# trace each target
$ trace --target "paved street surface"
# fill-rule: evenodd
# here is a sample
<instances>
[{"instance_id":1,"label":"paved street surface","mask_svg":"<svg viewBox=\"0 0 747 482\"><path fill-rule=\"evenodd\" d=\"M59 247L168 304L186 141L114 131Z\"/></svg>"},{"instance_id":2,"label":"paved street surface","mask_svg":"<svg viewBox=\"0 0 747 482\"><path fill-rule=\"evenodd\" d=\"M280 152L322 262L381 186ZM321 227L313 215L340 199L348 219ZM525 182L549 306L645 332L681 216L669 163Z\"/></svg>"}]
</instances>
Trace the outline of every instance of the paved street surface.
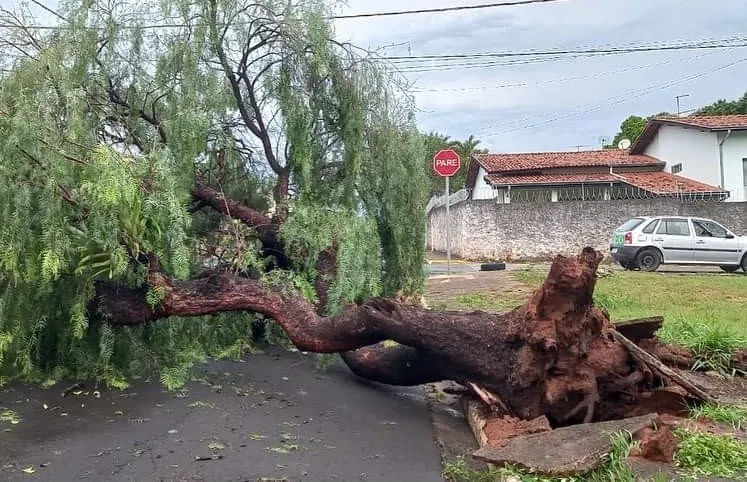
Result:
<instances>
[{"instance_id":1,"label":"paved street surface","mask_svg":"<svg viewBox=\"0 0 747 482\"><path fill-rule=\"evenodd\" d=\"M721 269L715 266L662 265L656 273L671 274L702 274L706 273L715 274L722 274L726 275ZM436 253L433 256L426 265L426 272L430 275L446 275L449 271L449 267L445 258ZM460 274L478 272L480 271L480 263L474 263L452 259L450 270L451 274ZM550 262L540 262L536 263L506 263L506 271L538 270L549 270ZM603 265L604 268L616 271L625 271L622 267L617 264L608 263ZM730 276L744 275L740 272Z\"/></svg>"},{"instance_id":2,"label":"paved street surface","mask_svg":"<svg viewBox=\"0 0 747 482\"><path fill-rule=\"evenodd\" d=\"M0 481L206 481L214 482L245 481L440 481L440 459L422 389L391 389L357 379L342 365L322 371L315 369L315 357L273 349L265 355L252 356L246 363L213 362L201 368L200 381L190 383L188 393L182 396L166 393L158 383L139 384L123 392L100 389L100 399L89 386L64 398L60 394L67 384L45 390L16 385L0 390L0 410L9 408L21 415L20 424L0 423L0 441ZM23 468L36 471L31 475L22 472Z\"/></svg>"}]
</instances>

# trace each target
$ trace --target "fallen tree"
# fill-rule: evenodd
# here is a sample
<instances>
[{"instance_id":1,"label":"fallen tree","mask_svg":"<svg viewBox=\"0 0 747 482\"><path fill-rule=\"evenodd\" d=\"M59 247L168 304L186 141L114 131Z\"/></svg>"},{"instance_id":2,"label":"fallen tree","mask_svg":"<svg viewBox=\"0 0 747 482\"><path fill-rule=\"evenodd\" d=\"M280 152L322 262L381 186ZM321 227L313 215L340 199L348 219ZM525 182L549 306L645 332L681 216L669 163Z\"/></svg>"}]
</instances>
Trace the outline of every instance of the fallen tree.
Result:
<instances>
[{"instance_id":1,"label":"fallen tree","mask_svg":"<svg viewBox=\"0 0 747 482\"><path fill-rule=\"evenodd\" d=\"M196 361L217 352L241 354L259 315L275 321L300 350L338 354L360 376L385 383L411 385L445 379L458 380L487 399L505 404L524 419L546 414L556 425L599 418L598 406L644 394L656 380L650 368L615 339L609 317L592 302L600 254L586 248L578 257L557 257L543 287L522 307L505 315L430 311L404 301L422 290L427 186L423 137L414 124L411 100L395 75L373 56L335 40L329 20L333 10L321 2L199 0L186 7L167 0L154 10L131 1L112 12L107 2L68 2L60 16L69 20L58 31L42 32L26 28L23 16L0 8L0 18L20 40L3 45L22 57L0 72L0 362L0 379L96 378L121 385L127 377L159 369L176 387ZM170 18L177 10L182 18L172 28L151 35L138 18ZM67 29L91 34L68 35Z\"/></svg>"},{"instance_id":2,"label":"fallen tree","mask_svg":"<svg viewBox=\"0 0 747 482\"><path fill-rule=\"evenodd\" d=\"M654 389L651 360L640 361L642 351L615 329L608 317L593 301L596 272L603 255L588 247L577 257L557 256L543 285L525 305L503 315L480 312L438 312L388 299L377 298L348 307L336 316L325 317L299 293L269 286L263 281L216 271L188 282L169 279L155 259L150 260L150 285L164 291L161 303L155 308L146 303L142 292L120 289L115 293L103 285L98 289L100 306L114 325L130 325L151 322L171 316L193 316L240 310L263 314L276 321L300 350L318 353L342 353L343 361L359 376L386 384L415 385L448 379L474 385L479 392L490 394L522 418L532 419L545 414L554 424L593 421L599 404L629 401ZM687 386L697 397L708 398L695 387ZM398 346L381 344L388 340L396 341ZM667 369L656 366L666 376L671 376Z\"/></svg>"}]
</instances>

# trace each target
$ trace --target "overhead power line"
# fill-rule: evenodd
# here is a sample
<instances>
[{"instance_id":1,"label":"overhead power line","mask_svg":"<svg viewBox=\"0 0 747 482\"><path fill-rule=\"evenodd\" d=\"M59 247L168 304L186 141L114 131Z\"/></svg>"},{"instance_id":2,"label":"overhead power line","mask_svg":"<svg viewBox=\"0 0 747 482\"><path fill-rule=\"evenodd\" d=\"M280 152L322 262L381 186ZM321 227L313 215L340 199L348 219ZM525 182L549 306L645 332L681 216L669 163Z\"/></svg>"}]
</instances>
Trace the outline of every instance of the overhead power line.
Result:
<instances>
[{"instance_id":1,"label":"overhead power line","mask_svg":"<svg viewBox=\"0 0 747 482\"><path fill-rule=\"evenodd\" d=\"M405 56L382 56L378 59L402 65L415 62L428 66L427 62L446 62L454 60L469 60L477 62L483 59L489 59L519 57L536 57L566 55L602 55L660 51L672 51L706 49L747 47L747 37L733 37L726 39L714 39L683 41L666 43L662 42L606 48L595 47L589 48L564 49L513 51L435 55Z\"/></svg>"},{"instance_id":2,"label":"overhead power line","mask_svg":"<svg viewBox=\"0 0 747 482\"><path fill-rule=\"evenodd\" d=\"M334 15L326 17L329 20L340 20L395 16L425 14L433 14L503 7L520 6L526 5L558 2L563 0L513 0L513 1L452 7L376 12L342 15ZM160 24L153 24L134 26L123 25L119 28L148 29L173 28L182 28L190 25L183 23L164 23ZM24 28L38 30L53 30L61 27L52 25L28 25ZM66 20L61 15L36 1L32 0L31 1L59 18ZM244 24L248 24L251 22L235 22L236 25ZM104 27L96 27L96 29L104 29ZM0 28L8 26L0 25Z\"/></svg>"},{"instance_id":3,"label":"overhead power line","mask_svg":"<svg viewBox=\"0 0 747 482\"><path fill-rule=\"evenodd\" d=\"M742 58L709 70L702 71L693 75L664 83L638 89L613 97L607 99L601 103L582 110L565 114L557 114L553 117L547 120L532 123L492 133L479 135L482 138L488 138L510 133L526 129L544 126L562 120L592 112L614 105L620 104L635 99L678 85L730 68L747 61L747 58Z\"/></svg>"},{"instance_id":4,"label":"overhead power line","mask_svg":"<svg viewBox=\"0 0 747 482\"><path fill-rule=\"evenodd\" d=\"M332 16L331 19L352 19L376 17L421 14L444 13L458 11L472 10L502 7L517 6L533 4L557 2L561 0L516 0L507 2L461 6L437 8L409 10L382 12L376 12L359 14L341 15Z\"/></svg>"},{"instance_id":5,"label":"overhead power line","mask_svg":"<svg viewBox=\"0 0 747 482\"><path fill-rule=\"evenodd\" d=\"M622 73L637 71L659 66L682 62L688 62L717 53L718 52L709 52L685 58L670 60L614 70L609 70L587 74L528 82L520 82L500 84L469 87L439 88L417 88L412 90L413 93L459 92L481 91L507 88L524 87L532 85L541 85L565 82L576 80L591 79Z\"/></svg>"}]
</instances>

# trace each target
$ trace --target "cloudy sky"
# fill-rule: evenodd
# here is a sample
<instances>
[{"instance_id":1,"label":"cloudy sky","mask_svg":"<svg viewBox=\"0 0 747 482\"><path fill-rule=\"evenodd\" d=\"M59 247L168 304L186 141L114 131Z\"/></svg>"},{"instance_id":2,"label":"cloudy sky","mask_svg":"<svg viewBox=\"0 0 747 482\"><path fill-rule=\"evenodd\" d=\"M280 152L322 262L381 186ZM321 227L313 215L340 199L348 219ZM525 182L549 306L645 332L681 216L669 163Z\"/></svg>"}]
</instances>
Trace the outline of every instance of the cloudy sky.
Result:
<instances>
[{"instance_id":1,"label":"cloudy sky","mask_svg":"<svg viewBox=\"0 0 747 482\"><path fill-rule=\"evenodd\" d=\"M599 145L601 136L613 137L621 121L630 114L648 115L664 111L676 112L676 95L691 94L681 100L682 110L696 108L722 98L737 98L747 91L747 61L728 67L724 67L747 57L747 48L639 53L602 57L569 59L530 64L412 73L406 74L422 92L417 93L420 126L460 138L475 134L493 152L576 150L579 145L589 149ZM338 20L335 25L341 38L372 49L388 46L387 55L430 55L588 47L663 41L699 40L712 38L747 37L747 11L744 0L566 0L550 3L446 13ZM350 0L340 13L347 14L493 3L485 0Z\"/></svg>"},{"instance_id":2,"label":"cloudy sky","mask_svg":"<svg viewBox=\"0 0 747 482\"><path fill-rule=\"evenodd\" d=\"M475 134L493 152L508 152L585 149L599 147L602 137L613 138L621 121L631 114L647 115L665 111L676 112L676 96L690 94L682 100L682 110L697 108L721 98L735 99L747 91L747 47L743 48L636 53L602 57L553 59L538 63L443 69L443 61L436 62L430 72L408 72L404 74L413 82L419 109L418 119L422 130L434 130L460 139ZM747 11L744 0L562 0L550 3L443 13L335 20L338 37L389 56L463 54L587 47L739 37L747 37ZM421 9L492 3L488 0L350 0L337 11L343 15L411 9ZM34 7L46 24L55 20ZM57 0L42 0L45 5L56 8ZM12 5L19 0L1 0Z\"/></svg>"}]
</instances>

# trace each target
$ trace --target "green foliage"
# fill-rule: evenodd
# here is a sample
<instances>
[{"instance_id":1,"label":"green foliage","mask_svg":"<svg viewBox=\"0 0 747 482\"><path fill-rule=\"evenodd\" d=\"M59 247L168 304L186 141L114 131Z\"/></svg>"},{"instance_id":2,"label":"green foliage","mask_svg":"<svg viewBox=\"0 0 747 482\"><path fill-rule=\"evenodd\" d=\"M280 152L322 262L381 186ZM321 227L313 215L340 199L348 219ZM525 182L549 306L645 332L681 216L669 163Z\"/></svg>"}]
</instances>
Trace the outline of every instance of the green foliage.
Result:
<instances>
[{"instance_id":1,"label":"green foliage","mask_svg":"<svg viewBox=\"0 0 747 482\"><path fill-rule=\"evenodd\" d=\"M703 418L726 424L731 426L736 430L742 430L743 427L747 427L747 408L732 406L709 404L704 404L690 409L690 416L694 418Z\"/></svg>"},{"instance_id":2,"label":"green foliage","mask_svg":"<svg viewBox=\"0 0 747 482\"><path fill-rule=\"evenodd\" d=\"M13 410L0 407L0 424L10 424L14 425L20 423L21 419L19 415Z\"/></svg>"},{"instance_id":3,"label":"green foliage","mask_svg":"<svg viewBox=\"0 0 747 482\"><path fill-rule=\"evenodd\" d=\"M264 271L272 264L261 258L257 232L207 208L190 214L194 184L207 184L261 212L270 207L269 196L278 175L290 173L290 200L276 191L274 200L291 214L280 233L294 262L294 271L272 271L264 279L282 290L300 291L309 301L317 301L314 285L320 254L331 248L337 253L338 265L332 273L327 311L334 314L343 305L381 294L419 292L423 283L425 215L428 187L423 140L414 125L412 99L403 94L396 79L375 62L334 41L329 6L323 2L197 0L193 2L166 1L155 5L126 1L113 10L106 2L73 0L61 6L64 21L58 30L38 32L28 58L11 61L9 73L0 75L0 295L0 380L23 379L49 384L64 377L101 379L119 388L136 376L157 379L172 389L186 382L190 368L210 356L235 358L251 351L251 325L267 323L266 338L282 342L284 338L275 325L251 315L225 314L188 320L173 319L146 326L112 329L95 304L96 286L139 288L149 306L159 307L166 293L162 287L149 285L146 265L156 254L168 276L183 280L215 264L237 273ZM256 51L246 69L237 68L242 51L261 24L262 34L278 34ZM154 31L142 27L155 18L172 18L185 26ZM240 71L248 76L237 90L231 82ZM470 138L463 148L472 150L478 143ZM256 88L254 100L247 91L249 84ZM11 34L23 37L27 32L19 28ZM256 132L265 129L266 137L258 140Z\"/></svg>"},{"instance_id":4,"label":"green foliage","mask_svg":"<svg viewBox=\"0 0 747 482\"><path fill-rule=\"evenodd\" d=\"M626 139L630 140L631 142L635 142L642 133L649 119L649 118L633 115L632 115L623 121L620 127L620 131L616 135L608 147L612 148L616 148L621 140Z\"/></svg>"},{"instance_id":5,"label":"green foliage","mask_svg":"<svg viewBox=\"0 0 747 482\"><path fill-rule=\"evenodd\" d=\"M684 430L679 430L675 433L679 439L679 447L675 455L675 463L694 474L714 477L731 477L740 472L740 476L746 476L744 472L747 467L747 444L732 436L720 436Z\"/></svg>"},{"instance_id":6,"label":"green foliage","mask_svg":"<svg viewBox=\"0 0 747 482\"><path fill-rule=\"evenodd\" d=\"M363 167L362 179L359 189L365 211L375 220L383 263L382 276L383 295L387 296L401 291L408 294L421 292L425 276L423 267L425 262L425 208L428 196L424 166L416 159L423 159L422 136L411 126L405 129L397 125L383 123L369 133L369 143L371 147ZM409 163L400 161L409 158Z\"/></svg>"},{"instance_id":7,"label":"green foliage","mask_svg":"<svg viewBox=\"0 0 747 482\"><path fill-rule=\"evenodd\" d=\"M728 115L747 114L747 92L742 97L733 101L728 101L725 99L721 99L696 111L695 115Z\"/></svg>"}]
</instances>

